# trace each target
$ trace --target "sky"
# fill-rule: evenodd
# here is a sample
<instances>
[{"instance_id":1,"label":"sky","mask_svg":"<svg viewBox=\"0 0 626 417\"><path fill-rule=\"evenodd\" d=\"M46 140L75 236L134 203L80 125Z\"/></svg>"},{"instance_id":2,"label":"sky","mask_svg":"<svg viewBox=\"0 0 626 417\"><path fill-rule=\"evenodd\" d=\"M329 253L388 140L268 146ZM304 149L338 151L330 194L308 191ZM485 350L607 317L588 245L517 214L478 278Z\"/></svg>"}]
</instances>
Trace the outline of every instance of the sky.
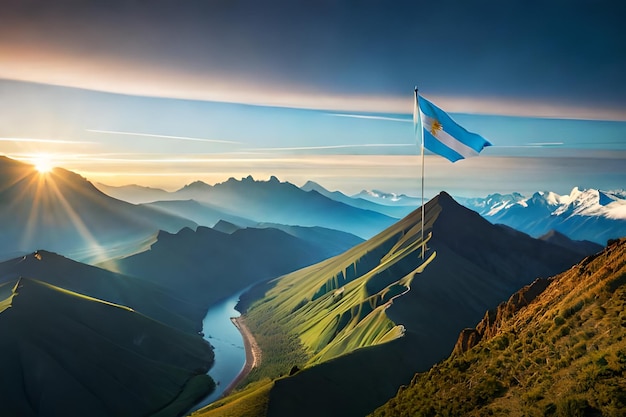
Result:
<instances>
[{"instance_id":1,"label":"sky","mask_svg":"<svg viewBox=\"0 0 626 417\"><path fill-rule=\"evenodd\" d=\"M59 0L55 1L3 0L0 16L0 154L29 162L48 157L54 165L71 169L93 181L113 185L134 183L173 190L198 179L210 183L251 175L262 180L271 176L300 185L311 179L328 188L352 194L365 188L419 195L421 162L412 126L413 88L419 85L420 93L441 107L466 128L482 135L493 144L478 157L453 163L428 152L425 159L426 193L429 197L442 190L461 196L483 196L494 191L531 193L540 189L566 194L574 187L607 189L626 188L626 48L625 5L615 1L394 1L285 1Z\"/></svg>"}]
</instances>

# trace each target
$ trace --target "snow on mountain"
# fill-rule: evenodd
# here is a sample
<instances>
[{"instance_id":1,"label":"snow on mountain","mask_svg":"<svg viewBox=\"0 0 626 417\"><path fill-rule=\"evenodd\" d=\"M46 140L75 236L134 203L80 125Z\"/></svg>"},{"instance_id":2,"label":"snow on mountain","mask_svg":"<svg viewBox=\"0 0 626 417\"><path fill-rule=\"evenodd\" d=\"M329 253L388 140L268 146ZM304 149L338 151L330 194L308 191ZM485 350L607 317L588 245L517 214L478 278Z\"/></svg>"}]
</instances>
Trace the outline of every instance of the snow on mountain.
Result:
<instances>
[{"instance_id":1,"label":"snow on mountain","mask_svg":"<svg viewBox=\"0 0 626 417\"><path fill-rule=\"evenodd\" d=\"M500 210L505 210L518 203L524 206L526 205L524 201L525 197L518 193L504 194L494 193L496 194L491 194L484 198L472 198L454 197L462 204L478 212L482 215L489 216L495 216Z\"/></svg>"},{"instance_id":2,"label":"snow on mountain","mask_svg":"<svg viewBox=\"0 0 626 417\"><path fill-rule=\"evenodd\" d=\"M616 219L626 219L626 199L620 199L617 195L593 189L581 190L575 187L568 196L559 196L558 207L552 214L557 216L562 215L572 216L574 215L589 216L598 216Z\"/></svg>"},{"instance_id":3,"label":"snow on mountain","mask_svg":"<svg viewBox=\"0 0 626 417\"><path fill-rule=\"evenodd\" d=\"M501 223L538 237L552 229L557 230L573 239L585 239L604 244L607 239L626 236L626 190L605 191L594 189L581 189L575 186L569 194L563 195L548 191L536 192L530 197L525 197L518 193L508 194L493 194L483 198L471 198L459 199L463 205L477 212L494 223Z\"/></svg>"},{"instance_id":4,"label":"snow on mountain","mask_svg":"<svg viewBox=\"0 0 626 417\"><path fill-rule=\"evenodd\" d=\"M560 195L553 192L541 191L528 198L518 193L508 194L491 194L484 198L464 198L459 199L465 205L485 216L490 217L512 208L517 205L526 208L533 206L539 206L550 208L550 214L556 216L571 216L575 215L588 216L600 216L609 218L626 220L626 191L603 191L595 189L581 189L574 187L568 195Z\"/></svg>"},{"instance_id":5,"label":"snow on mountain","mask_svg":"<svg viewBox=\"0 0 626 417\"><path fill-rule=\"evenodd\" d=\"M379 204L394 205L398 205L421 206L421 199L403 194L391 193L385 192L378 190L364 190L352 196L354 198L362 198Z\"/></svg>"}]
</instances>

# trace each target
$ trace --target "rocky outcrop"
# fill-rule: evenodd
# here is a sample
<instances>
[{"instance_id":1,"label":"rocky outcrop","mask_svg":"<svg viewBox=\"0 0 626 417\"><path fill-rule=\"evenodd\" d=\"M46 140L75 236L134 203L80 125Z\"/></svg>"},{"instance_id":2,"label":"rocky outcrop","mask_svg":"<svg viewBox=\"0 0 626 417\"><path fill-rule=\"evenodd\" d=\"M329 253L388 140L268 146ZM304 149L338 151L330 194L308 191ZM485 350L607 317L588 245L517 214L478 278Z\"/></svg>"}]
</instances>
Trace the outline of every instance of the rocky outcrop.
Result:
<instances>
[{"instance_id":1,"label":"rocky outcrop","mask_svg":"<svg viewBox=\"0 0 626 417\"><path fill-rule=\"evenodd\" d=\"M546 289L553 279L550 278L538 278L529 285L526 286L511 296L508 301L502 303L494 310L488 310L483 318L475 328L467 328L462 330L456 343L453 351L453 355L461 354L475 346L483 339L489 339L497 335L503 321L511 317L518 311L530 303Z\"/></svg>"}]
</instances>

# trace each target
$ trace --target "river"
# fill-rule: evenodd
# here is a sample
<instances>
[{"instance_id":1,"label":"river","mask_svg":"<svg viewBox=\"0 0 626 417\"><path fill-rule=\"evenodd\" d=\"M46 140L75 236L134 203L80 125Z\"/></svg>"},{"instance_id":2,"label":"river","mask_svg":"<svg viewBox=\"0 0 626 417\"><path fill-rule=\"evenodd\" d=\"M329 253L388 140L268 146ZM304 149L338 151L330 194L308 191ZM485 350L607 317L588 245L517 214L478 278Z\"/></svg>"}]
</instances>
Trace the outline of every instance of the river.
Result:
<instances>
[{"instance_id":1,"label":"river","mask_svg":"<svg viewBox=\"0 0 626 417\"><path fill-rule=\"evenodd\" d=\"M242 335L232 322L230 317L237 317L241 314L234 308L245 289L217 303L209 309L203 321L203 328L204 338L214 347L215 359L214 364L208 373L216 383L216 390L194 406L192 412L213 402L219 398L223 392L236 377L244 367L246 358Z\"/></svg>"}]
</instances>

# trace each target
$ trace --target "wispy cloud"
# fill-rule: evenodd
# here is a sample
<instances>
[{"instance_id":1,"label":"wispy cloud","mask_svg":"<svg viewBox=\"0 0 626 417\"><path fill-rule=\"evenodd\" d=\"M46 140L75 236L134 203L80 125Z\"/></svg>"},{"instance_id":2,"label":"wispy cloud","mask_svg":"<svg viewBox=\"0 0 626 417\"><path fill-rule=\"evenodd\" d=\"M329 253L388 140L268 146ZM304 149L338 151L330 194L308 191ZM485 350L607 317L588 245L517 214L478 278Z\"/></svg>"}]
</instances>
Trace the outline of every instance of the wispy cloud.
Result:
<instances>
[{"instance_id":1,"label":"wispy cloud","mask_svg":"<svg viewBox=\"0 0 626 417\"><path fill-rule=\"evenodd\" d=\"M536 146L540 147L547 146L559 146L564 145L564 142L537 142L535 143L528 143L524 146Z\"/></svg>"},{"instance_id":2,"label":"wispy cloud","mask_svg":"<svg viewBox=\"0 0 626 417\"><path fill-rule=\"evenodd\" d=\"M22 138L4 137L0 137L0 142L15 142L34 143L38 143L61 144L95 144L95 142L81 141L59 140L55 139L35 138Z\"/></svg>"},{"instance_id":3,"label":"wispy cloud","mask_svg":"<svg viewBox=\"0 0 626 417\"><path fill-rule=\"evenodd\" d=\"M197 138L181 136L162 135L156 134L145 133L137 132L133 132L115 131L109 130L87 129L86 131L93 133L134 136L148 137L177 140L200 142L218 143L239 144L242 142L223 140L201 138Z\"/></svg>"},{"instance_id":4,"label":"wispy cloud","mask_svg":"<svg viewBox=\"0 0 626 417\"><path fill-rule=\"evenodd\" d=\"M288 151L311 150L345 149L356 148L375 148L398 147L412 147L416 146L415 144L393 143L387 143L385 144L350 144L334 145L312 146L290 147L261 148L255 148L243 149L246 151Z\"/></svg>"},{"instance_id":5,"label":"wispy cloud","mask_svg":"<svg viewBox=\"0 0 626 417\"><path fill-rule=\"evenodd\" d=\"M412 119L404 118L397 118L385 116L365 115L354 114L334 113L329 113L326 115L337 117L341 117L361 119L374 120L391 121L395 122L412 123L413 121Z\"/></svg>"},{"instance_id":6,"label":"wispy cloud","mask_svg":"<svg viewBox=\"0 0 626 417\"><path fill-rule=\"evenodd\" d=\"M533 143L528 143L516 145L494 145L494 147L501 148L526 148L549 147L556 147L565 145L565 143L563 142L531 142Z\"/></svg>"}]
</instances>

